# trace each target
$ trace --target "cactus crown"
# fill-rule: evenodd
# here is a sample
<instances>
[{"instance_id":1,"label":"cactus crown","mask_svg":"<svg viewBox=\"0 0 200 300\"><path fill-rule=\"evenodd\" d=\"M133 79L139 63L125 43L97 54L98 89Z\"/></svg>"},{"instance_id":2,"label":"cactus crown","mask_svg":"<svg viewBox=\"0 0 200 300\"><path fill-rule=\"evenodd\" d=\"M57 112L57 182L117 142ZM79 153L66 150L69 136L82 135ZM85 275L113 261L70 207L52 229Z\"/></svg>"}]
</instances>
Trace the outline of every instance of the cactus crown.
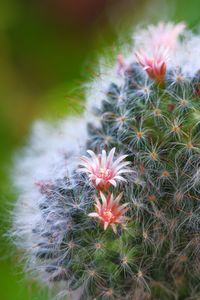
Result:
<instances>
[{"instance_id":1,"label":"cactus crown","mask_svg":"<svg viewBox=\"0 0 200 300\"><path fill-rule=\"evenodd\" d=\"M125 299L130 300L163 299L199 299L200 295L199 277L200 273L200 203L200 124L199 103L200 69L199 54L200 37L183 34L184 24L160 24L150 27L135 34L135 51L126 60L120 53L118 57L114 75L103 78L106 89L98 103L94 95L92 112L93 116L92 122L79 121L81 130L71 143L69 136L71 128L63 131L68 143L60 145L57 130L50 140L51 148L35 145L38 138L38 126L32 144L32 150L26 150L26 163L21 159L18 164L18 170L25 170L38 180L32 185L26 182L22 184L23 174L20 184L23 191L14 211L13 233L16 243L26 254L28 268L42 280L54 288L57 296L80 300L99 299ZM82 144L81 151L71 149L68 144L77 144L78 137ZM32 171L32 166L37 161L41 172ZM182 40L178 39L178 34L182 34ZM72 161L76 161L76 165L71 166ZM45 129L42 134L49 132Z\"/></svg>"}]
</instances>

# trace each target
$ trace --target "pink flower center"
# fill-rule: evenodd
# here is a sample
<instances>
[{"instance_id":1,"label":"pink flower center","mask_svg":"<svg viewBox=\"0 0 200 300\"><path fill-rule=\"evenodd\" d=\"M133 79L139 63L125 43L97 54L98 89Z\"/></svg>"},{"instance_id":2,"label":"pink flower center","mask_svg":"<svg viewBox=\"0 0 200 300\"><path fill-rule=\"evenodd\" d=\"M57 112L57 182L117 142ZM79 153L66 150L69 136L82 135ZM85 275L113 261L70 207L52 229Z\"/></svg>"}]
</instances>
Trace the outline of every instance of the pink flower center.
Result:
<instances>
[{"instance_id":1,"label":"pink flower center","mask_svg":"<svg viewBox=\"0 0 200 300\"><path fill-rule=\"evenodd\" d=\"M102 218L103 218L105 222L112 223L115 219L115 217L112 212L111 209L104 209L102 212Z\"/></svg>"},{"instance_id":2,"label":"pink flower center","mask_svg":"<svg viewBox=\"0 0 200 300\"><path fill-rule=\"evenodd\" d=\"M98 177L101 178L105 180L109 180L112 176L112 170L110 169L106 169L102 168L99 170Z\"/></svg>"}]
</instances>

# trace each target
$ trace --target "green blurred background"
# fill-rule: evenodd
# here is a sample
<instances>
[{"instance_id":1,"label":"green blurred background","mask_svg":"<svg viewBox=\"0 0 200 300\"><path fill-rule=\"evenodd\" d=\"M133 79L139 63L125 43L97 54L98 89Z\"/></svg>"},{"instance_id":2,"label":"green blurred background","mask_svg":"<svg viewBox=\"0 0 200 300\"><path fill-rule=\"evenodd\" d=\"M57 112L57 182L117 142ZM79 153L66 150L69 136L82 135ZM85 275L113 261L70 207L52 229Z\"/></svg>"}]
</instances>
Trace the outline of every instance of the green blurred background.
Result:
<instances>
[{"instance_id":1,"label":"green blurred background","mask_svg":"<svg viewBox=\"0 0 200 300\"><path fill-rule=\"evenodd\" d=\"M185 21L190 28L198 28L200 13L200 0L168 0L164 1L132 0L45 0L41 1L35 0L0 0L0 7L0 233L0 300L41 300L48 299L47 295L39 290L33 283L24 279L22 270L18 268L16 258L9 243L3 236L9 226L9 211L15 198L9 178L11 170L13 153L26 142L33 119L58 119L70 113L80 113L84 103L84 96L81 86L95 74L95 66L100 55L111 52L115 48L120 49L121 40L130 40L130 33L136 25L161 20Z\"/></svg>"}]
</instances>

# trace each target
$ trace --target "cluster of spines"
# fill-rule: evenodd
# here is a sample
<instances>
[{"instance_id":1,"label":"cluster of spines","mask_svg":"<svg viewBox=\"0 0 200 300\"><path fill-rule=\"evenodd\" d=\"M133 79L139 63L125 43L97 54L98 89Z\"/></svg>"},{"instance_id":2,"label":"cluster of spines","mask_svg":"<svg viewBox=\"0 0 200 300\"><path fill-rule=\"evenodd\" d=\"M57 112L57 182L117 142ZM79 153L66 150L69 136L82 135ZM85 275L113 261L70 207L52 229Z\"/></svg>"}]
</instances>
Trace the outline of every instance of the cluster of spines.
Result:
<instances>
[{"instance_id":1,"label":"cluster of spines","mask_svg":"<svg viewBox=\"0 0 200 300\"><path fill-rule=\"evenodd\" d=\"M70 295L70 292L81 288L81 294L80 299L108 299L118 299L125 297L128 287L125 287L123 280L124 276L129 279L134 263L134 257L138 252L136 245L136 235L135 228L127 227L122 234L122 228L118 230L117 239L112 231L108 230L105 232L93 219L88 217L88 212L92 210L94 201L94 188L92 188L85 176L75 173L73 179L65 178L58 180L53 183L37 182L37 186L43 196L38 203L41 214L40 220L31 231L37 242L32 250L31 260L29 264L30 269L35 269L35 273L39 272L45 281L54 286L58 283L64 283L60 296L66 295ZM33 267L33 263L37 268Z\"/></svg>"},{"instance_id":2,"label":"cluster of spines","mask_svg":"<svg viewBox=\"0 0 200 300\"><path fill-rule=\"evenodd\" d=\"M82 286L81 299L128 299L140 297L142 299L161 299L176 299L176 297L187 297L195 287L198 295L199 253L199 192L200 173L199 169L198 132L199 126L193 118L193 113L197 108L197 98L192 93L194 88L190 82L191 98L187 98L193 108L185 111L179 110L177 98L182 99L186 86L176 86L176 95L169 92L171 83L162 89L151 82L148 93L148 99L142 95L136 97L137 93L134 86L142 87L133 83L133 93L131 89L130 80L137 83L138 77L132 75L138 71L128 72L125 84L129 81L127 97L134 94L133 98L127 100L124 95L123 101L117 99L121 87L111 84L107 96L98 114L102 116L101 123L98 128L94 128L89 140L90 146L96 152L103 148L109 150L114 146L122 152L129 154L129 158L133 163L136 174L133 181L114 189L119 193L123 188L125 201L130 203L128 214L130 221L119 228L116 235L109 230L105 232L95 221L88 217L88 213L93 209L95 189L89 181L86 175L82 177L76 173L74 183L70 183L67 178L61 180L50 187L42 188L41 192L45 193L44 203L39 204L45 221L45 232L38 226L42 236L48 240L47 245L43 242L38 244L37 258L44 260L50 281L59 281L66 280L70 289L75 290ZM94 131L99 132L103 129L108 131L113 141L102 145L102 137L99 133L93 136ZM59 233L56 241L57 227L62 230L63 236ZM180 124L175 120L184 120L187 125ZM122 117L121 112L129 113L129 117ZM143 72L143 83L148 80ZM191 132L187 133L185 129L189 129L191 123ZM137 70L139 65L131 65ZM187 289L183 287L187 279ZM157 114L153 113L156 104ZM51 236L47 236L49 227ZM62 223L61 215L63 219L63 228L61 229Z\"/></svg>"},{"instance_id":3,"label":"cluster of spines","mask_svg":"<svg viewBox=\"0 0 200 300\"><path fill-rule=\"evenodd\" d=\"M143 238L141 248L143 259L146 255L153 262L149 270L150 274L148 284L153 298L172 299L189 296L195 287L198 296L198 279L200 268L198 256L199 250L199 199L200 195L199 184L199 145L200 141L199 130L199 122L193 117L199 108L199 100L196 91L198 84L198 77L186 79L178 73L175 81L173 70L167 73L164 85L160 87L153 82L146 83L150 80L143 74L143 82L141 76L143 70L138 71L139 65L134 63L125 75L125 85L121 87L111 84L107 94L107 98L102 104L102 108L97 113L102 117L99 131L106 127L109 133L111 144L104 143L103 147L109 149L114 146L118 149L123 149L130 156L138 176L132 183L134 188L127 187L127 197L132 204L132 219L137 218ZM102 141L93 136L94 128L92 130L90 144L94 140L99 149L102 145ZM154 291L161 289L161 294ZM187 280L187 288L183 287ZM108 137L104 140L109 141ZM133 75L138 72L137 76Z\"/></svg>"}]
</instances>

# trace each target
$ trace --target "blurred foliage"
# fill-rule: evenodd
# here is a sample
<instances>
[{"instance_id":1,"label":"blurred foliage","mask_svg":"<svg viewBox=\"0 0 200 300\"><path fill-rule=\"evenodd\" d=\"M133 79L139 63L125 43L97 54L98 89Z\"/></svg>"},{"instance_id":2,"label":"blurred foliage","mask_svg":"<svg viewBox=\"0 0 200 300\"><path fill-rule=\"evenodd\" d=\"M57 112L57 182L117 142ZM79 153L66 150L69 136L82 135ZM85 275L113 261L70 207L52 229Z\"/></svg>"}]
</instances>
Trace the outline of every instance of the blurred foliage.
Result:
<instances>
[{"instance_id":1,"label":"blurred foliage","mask_svg":"<svg viewBox=\"0 0 200 300\"><path fill-rule=\"evenodd\" d=\"M117 1L95 0L73 0L59 1L47 0L43 1L7 0L0 3L0 132L0 201L1 223L0 230L2 234L7 230L10 209L15 198L9 179L13 154L16 149L25 143L32 121L37 118L53 118L57 119L69 113L79 113L83 105L82 85L93 76L98 56L103 53L103 49L112 49L116 46L120 47L119 36L128 37L131 28L137 23L145 23L162 19L170 19L176 21L184 20L192 29L198 26L200 4L198 0L187 1L187 0L150 1L126 0ZM0 300L21 300L25 299L38 300L47 299L43 292L38 291L34 284L23 279L22 270L16 268L17 263L11 247L4 237L0 237L1 252L0 269Z\"/></svg>"}]
</instances>

